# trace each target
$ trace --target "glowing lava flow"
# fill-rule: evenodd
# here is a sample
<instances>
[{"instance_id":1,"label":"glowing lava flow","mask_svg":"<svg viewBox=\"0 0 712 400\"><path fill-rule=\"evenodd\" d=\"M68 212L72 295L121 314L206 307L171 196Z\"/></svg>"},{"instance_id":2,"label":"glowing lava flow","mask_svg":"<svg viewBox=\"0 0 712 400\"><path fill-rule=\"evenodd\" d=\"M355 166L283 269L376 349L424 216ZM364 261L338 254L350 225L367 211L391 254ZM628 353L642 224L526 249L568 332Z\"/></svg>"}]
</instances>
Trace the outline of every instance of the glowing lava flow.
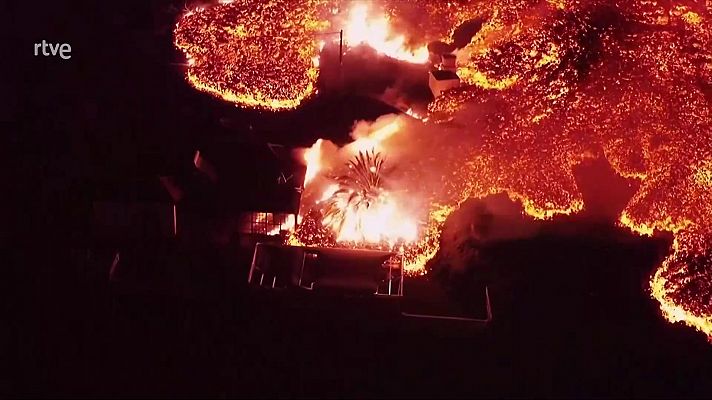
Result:
<instances>
[{"instance_id":1,"label":"glowing lava flow","mask_svg":"<svg viewBox=\"0 0 712 400\"><path fill-rule=\"evenodd\" d=\"M601 1L579 2L551 2L547 8L538 7L527 11L527 2L500 1L493 5L493 16L462 53L459 75L471 85L445 93L430 105L431 117L444 121L454 120L482 133L482 141L468 159L472 167L454 192L467 197L502 191L523 202L526 212L538 218L561 212L576 212L584 206L572 174L572 168L587 156L604 156L619 175L641 179L641 187L621 215L620 222L637 233L650 235L657 231L673 232L675 239L671 254L651 277L651 294L660 304L663 315L672 322L682 322L712 336L712 193L708 171L712 156L712 135L710 105L712 97L712 31L710 7L689 1L672 4Z\"/></svg>"},{"instance_id":2,"label":"glowing lava flow","mask_svg":"<svg viewBox=\"0 0 712 400\"><path fill-rule=\"evenodd\" d=\"M437 253L442 224L464 199L503 192L523 204L524 211L538 219L581 211L584 202L572 171L586 157L605 157L619 175L638 178L642 184L621 215L620 223L643 235L665 230L675 235L671 254L651 277L651 291L667 320L686 323L712 337L712 60L712 4L699 1L643 2L607 0L561 1L496 0L488 2L460 0L447 2L383 0L388 24L363 18L369 12L357 3L350 14L353 25L345 27L349 42L366 44L387 55L421 60L422 54L405 51L405 40L391 33L390 25L401 28L404 37L450 40L458 23L479 18L483 24L467 46L458 50L458 74L465 85L445 92L428 106L428 123L451 121L459 132L448 134L449 149L435 139L400 151L413 153L398 160L398 166L415 169L417 178L437 168L441 179L414 179L400 188L425 187L423 221L418 227L418 239L404 250L412 271L423 271L424 264ZM317 69L312 60L320 51L312 35L326 25L315 11L322 2L238 0L184 16L176 26L176 45L189 56L188 78L194 86L240 104L266 108L291 108L314 91ZM336 245L332 229L323 225L321 216L304 211L301 242ZM323 195L329 185L319 181L327 169L311 169L306 198L308 205L334 197ZM388 140L371 142L372 135L351 148L389 152ZM397 198L399 207L410 195ZM330 8L340 2L323 2Z\"/></svg>"},{"instance_id":3,"label":"glowing lava flow","mask_svg":"<svg viewBox=\"0 0 712 400\"><path fill-rule=\"evenodd\" d=\"M187 79L196 89L207 92L223 99L243 106L273 110L295 108L306 98L314 93L318 72L319 43L315 34L329 25L317 16L326 0L295 0L283 1L235 0L222 2L206 8L200 7L186 13L177 22L174 33L176 47L184 52L188 60Z\"/></svg>"},{"instance_id":4,"label":"glowing lava flow","mask_svg":"<svg viewBox=\"0 0 712 400\"><path fill-rule=\"evenodd\" d=\"M458 57L458 73L467 85L447 92L429 104L429 121L452 121L463 128L463 133L452 137L460 146L452 150L458 160L444 168L445 192L431 198L426 224L415 244L405 249L411 271L422 271L423 265L437 252L442 226L447 216L467 198L503 193L522 203L525 212L538 219L583 210L583 199L573 174L573 168L588 157L605 157L620 175L641 180L641 187L621 214L620 223L643 235L665 230L675 235L672 253L651 277L651 294L660 304L664 317L673 322L682 322L712 336L712 142L712 30L710 8L691 1L669 6L652 2L624 4L612 1L538 3L533 9L528 1L492 1L490 18ZM439 146L418 148L419 158L449 154Z\"/></svg>"}]
</instances>

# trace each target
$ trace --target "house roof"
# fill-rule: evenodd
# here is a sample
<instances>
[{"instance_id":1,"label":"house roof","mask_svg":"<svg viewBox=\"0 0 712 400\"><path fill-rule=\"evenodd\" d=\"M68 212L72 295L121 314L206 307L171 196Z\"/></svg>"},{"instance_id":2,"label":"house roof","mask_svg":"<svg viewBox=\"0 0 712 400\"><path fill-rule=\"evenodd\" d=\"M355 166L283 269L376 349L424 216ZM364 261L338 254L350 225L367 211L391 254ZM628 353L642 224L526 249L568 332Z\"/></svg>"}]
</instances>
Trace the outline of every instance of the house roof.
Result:
<instances>
[{"instance_id":1,"label":"house roof","mask_svg":"<svg viewBox=\"0 0 712 400\"><path fill-rule=\"evenodd\" d=\"M431 73L435 79L440 81L445 80L459 80L458 76L455 72L447 70L431 70Z\"/></svg>"}]
</instances>

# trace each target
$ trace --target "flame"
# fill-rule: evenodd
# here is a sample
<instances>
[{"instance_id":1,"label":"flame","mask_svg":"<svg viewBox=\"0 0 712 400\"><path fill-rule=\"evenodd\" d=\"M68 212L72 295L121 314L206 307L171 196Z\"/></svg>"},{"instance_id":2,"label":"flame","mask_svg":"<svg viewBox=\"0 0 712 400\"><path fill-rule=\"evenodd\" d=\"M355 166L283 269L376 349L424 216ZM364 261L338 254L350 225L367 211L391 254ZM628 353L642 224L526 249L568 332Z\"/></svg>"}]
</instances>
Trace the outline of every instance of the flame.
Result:
<instances>
[{"instance_id":1,"label":"flame","mask_svg":"<svg viewBox=\"0 0 712 400\"><path fill-rule=\"evenodd\" d=\"M337 242L362 243L376 244L386 242L392 247L398 242L411 243L417 239L417 225L410 217L401 212L396 201L392 198L388 192L383 192L371 206L359 205L355 207L349 206L345 196L337 196L333 194L326 199L333 198L345 215L343 224L337 225L332 218L325 218L323 223L335 231Z\"/></svg>"},{"instance_id":2,"label":"flame","mask_svg":"<svg viewBox=\"0 0 712 400\"><path fill-rule=\"evenodd\" d=\"M221 0L211 6L197 7L184 13L177 23L174 32L174 45L186 55L186 79L195 88L244 107L273 110L294 109L306 99L315 94L320 64L320 54L326 42L318 37L330 26L328 14L332 14L334 1L326 0L284 1L240 0ZM357 45L364 44L389 57L413 63L426 63L429 56L427 46L409 47L404 36L393 33L388 17L382 14L371 16L367 3L356 3L350 8L344 29L345 39L349 44Z\"/></svg>"},{"instance_id":3,"label":"flame","mask_svg":"<svg viewBox=\"0 0 712 400\"><path fill-rule=\"evenodd\" d=\"M420 114L415 111L410 107L404 113L416 119L420 120L424 122L427 122L428 118Z\"/></svg>"},{"instance_id":4,"label":"flame","mask_svg":"<svg viewBox=\"0 0 712 400\"><path fill-rule=\"evenodd\" d=\"M276 214L268 212L260 212L254 214L254 220L250 222L253 226L252 229L252 233L258 233L270 236L275 236L280 235L284 232L292 233L296 225L294 216L290 214Z\"/></svg>"},{"instance_id":5,"label":"flame","mask_svg":"<svg viewBox=\"0 0 712 400\"><path fill-rule=\"evenodd\" d=\"M330 185L324 190L324 191L321 197L317 202L320 203L329 200L340 188L339 184L334 183Z\"/></svg>"},{"instance_id":6,"label":"flame","mask_svg":"<svg viewBox=\"0 0 712 400\"><path fill-rule=\"evenodd\" d=\"M360 137L350 144L349 147L354 155L360 152L364 152L372 150L378 151L381 150L382 143L393 136L395 134L402 128L402 122L398 119L393 119L393 120L380 127L377 128L372 131L366 136Z\"/></svg>"},{"instance_id":7,"label":"flame","mask_svg":"<svg viewBox=\"0 0 712 400\"><path fill-rule=\"evenodd\" d=\"M302 213L308 221L318 220L319 224L302 225L291 241L322 246L371 247L383 249L393 249L397 246L407 246L418 240L418 225L411 212L404 207L404 199L401 194L387 189L383 186L386 178L385 159L380 152L387 140L397 134L403 127L400 116L376 123L367 128L367 132L359 134L354 141L335 153L334 157L348 157L352 160L343 167L324 169L321 149L324 143L321 139L305 152L309 182L314 182L315 176L324 176L317 184L308 185L302 200ZM330 234L319 232L319 227L325 228ZM308 211L319 209L323 210L315 214ZM333 183L324 185L325 180Z\"/></svg>"},{"instance_id":8,"label":"flame","mask_svg":"<svg viewBox=\"0 0 712 400\"><path fill-rule=\"evenodd\" d=\"M292 233L296 225L294 217L292 215L288 215L284 217L279 226L277 226L266 234L272 236L281 234L283 232L287 232Z\"/></svg>"},{"instance_id":9,"label":"flame","mask_svg":"<svg viewBox=\"0 0 712 400\"><path fill-rule=\"evenodd\" d=\"M322 168L321 163L321 150L323 142L323 139L319 139L309 148L304 151L304 160L307 167L305 175L304 184L305 188L311 180L312 181Z\"/></svg>"},{"instance_id":10,"label":"flame","mask_svg":"<svg viewBox=\"0 0 712 400\"><path fill-rule=\"evenodd\" d=\"M337 243L347 242L356 244L367 243L373 244L388 243L391 248L398 242L411 242L417 238L417 228L415 223L396 200L394 196L384 187L387 172L385 158L373 149L367 152L360 152L348 163L346 174L333 177L337 183L335 192L333 185L328 187L322 198L329 192L333 192L327 199L322 223L335 233Z\"/></svg>"},{"instance_id":11,"label":"flame","mask_svg":"<svg viewBox=\"0 0 712 400\"><path fill-rule=\"evenodd\" d=\"M383 14L374 16L367 3L354 3L348 13L348 19L344 28L344 38L347 43L351 45L358 45L363 44L368 46L380 53L392 58L413 63L421 64L427 62L429 57L429 53L427 47L423 46L412 48L406 45L406 38L402 35L393 34L390 24L389 18Z\"/></svg>"}]
</instances>

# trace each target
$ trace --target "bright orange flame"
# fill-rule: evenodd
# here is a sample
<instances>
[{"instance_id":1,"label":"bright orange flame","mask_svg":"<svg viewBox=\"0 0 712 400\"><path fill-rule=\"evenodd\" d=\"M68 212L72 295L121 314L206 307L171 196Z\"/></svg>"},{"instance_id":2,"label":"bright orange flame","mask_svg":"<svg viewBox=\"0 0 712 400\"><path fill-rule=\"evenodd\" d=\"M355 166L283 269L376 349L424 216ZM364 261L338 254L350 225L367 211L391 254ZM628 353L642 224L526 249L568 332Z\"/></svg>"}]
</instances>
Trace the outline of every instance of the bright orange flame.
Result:
<instances>
[{"instance_id":1,"label":"bright orange flame","mask_svg":"<svg viewBox=\"0 0 712 400\"><path fill-rule=\"evenodd\" d=\"M322 202L327 200L333 196L339 189L339 185L337 184L330 184L324 191L321 198L318 202Z\"/></svg>"},{"instance_id":2,"label":"bright orange flame","mask_svg":"<svg viewBox=\"0 0 712 400\"><path fill-rule=\"evenodd\" d=\"M375 244L386 242L392 247L397 242L411 243L417 239L417 227L415 221L403 212L394 198L386 192L383 192L376 201L368 206L349 207L347 200L348 195L335 197L335 200L345 215L344 223L339 226L330 218L324 219L323 223L334 230L337 242L368 243Z\"/></svg>"},{"instance_id":3,"label":"bright orange flame","mask_svg":"<svg viewBox=\"0 0 712 400\"><path fill-rule=\"evenodd\" d=\"M310 148L305 150L304 155L304 159L306 163L307 168L305 173L304 186L306 187L308 183L312 181L314 177L318 174L321 169L321 149L323 141L322 139L318 139Z\"/></svg>"},{"instance_id":4,"label":"bright orange flame","mask_svg":"<svg viewBox=\"0 0 712 400\"><path fill-rule=\"evenodd\" d=\"M358 125L355 129L355 140L338 151L326 155L323 146L324 141L320 139L304 152L304 159L307 164L306 185L308 190L303 199L303 210L307 211L314 206L322 207L328 201L328 207L338 211L338 216L328 215L320 220L319 224L333 233L333 239L342 246L360 247L364 245L393 248L397 245L413 244L418 238L417 224L410 212L403 207L403 199L398 198L398 194L390 192L377 185L366 188L352 187L341 182L324 185L323 181L309 185L318 176L335 173L331 167L327 168L324 163L328 160L328 165L341 165L340 157L350 158L360 154L376 154L384 150L385 143L402 129L404 121L397 117L377 122L362 130ZM374 165L365 164L361 173L378 175L380 166L374 159ZM315 240L320 245L328 245L325 241ZM364 201L353 201L355 196L361 197ZM301 232L309 237L312 232ZM333 161L324 157L336 157Z\"/></svg>"},{"instance_id":5,"label":"bright orange flame","mask_svg":"<svg viewBox=\"0 0 712 400\"><path fill-rule=\"evenodd\" d=\"M295 225L295 219L293 215L286 215L281 222L281 224L277 226L266 234L272 236L278 235L282 232L293 232Z\"/></svg>"},{"instance_id":6,"label":"bright orange flame","mask_svg":"<svg viewBox=\"0 0 712 400\"><path fill-rule=\"evenodd\" d=\"M390 138L402 128L402 122L398 119L394 119L381 127L377 128L369 133L367 136L359 137L348 146L352 149L352 154L356 154L359 152L365 152L373 150L377 151L381 150L382 142Z\"/></svg>"},{"instance_id":7,"label":"bright orange flame","mask_svg":"<svg viewBox=\"0 0 712 400\"><path fill-rule=\"evenodd\" d=\"M370 15L369 6L365 3L358 3L353 5L348 14L348 20L344 29L344 38L349 44L354 45L364 44L389 57L408 62L421 64L427 62L429 57L429 53L426 46L422 46L415 48L409 48L406 44L406 38L402 35L397 35L393 33L387 16L381 14L376 16Z\"/></svg>"}]
</instances>

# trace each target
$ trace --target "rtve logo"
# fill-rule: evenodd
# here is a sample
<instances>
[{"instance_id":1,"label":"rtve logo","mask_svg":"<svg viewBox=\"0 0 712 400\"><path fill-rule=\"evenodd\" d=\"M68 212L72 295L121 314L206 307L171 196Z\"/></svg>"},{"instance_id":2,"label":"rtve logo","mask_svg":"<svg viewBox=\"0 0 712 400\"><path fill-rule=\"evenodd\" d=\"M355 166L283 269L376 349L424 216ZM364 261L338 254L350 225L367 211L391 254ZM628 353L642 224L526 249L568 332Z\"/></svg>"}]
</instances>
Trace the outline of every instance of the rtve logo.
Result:
<instances>
[{"instance_id":1,"label":"rtve logo","mask_svg":"<svg viewBox=\"0 0 712 400\"><path fill-rule=\"evenodd\" d=\"M41 43L34 43L34 55L37 56L39 55L40 47L42 55L46 57L51 56L55 56L59 55L62 59L66 60L71 58L71 46L67 43L55 43L57 44L48 43L43 39ZM49 48L49 52L47 52L47 48Z\"/></svg>"}]
</instances>

